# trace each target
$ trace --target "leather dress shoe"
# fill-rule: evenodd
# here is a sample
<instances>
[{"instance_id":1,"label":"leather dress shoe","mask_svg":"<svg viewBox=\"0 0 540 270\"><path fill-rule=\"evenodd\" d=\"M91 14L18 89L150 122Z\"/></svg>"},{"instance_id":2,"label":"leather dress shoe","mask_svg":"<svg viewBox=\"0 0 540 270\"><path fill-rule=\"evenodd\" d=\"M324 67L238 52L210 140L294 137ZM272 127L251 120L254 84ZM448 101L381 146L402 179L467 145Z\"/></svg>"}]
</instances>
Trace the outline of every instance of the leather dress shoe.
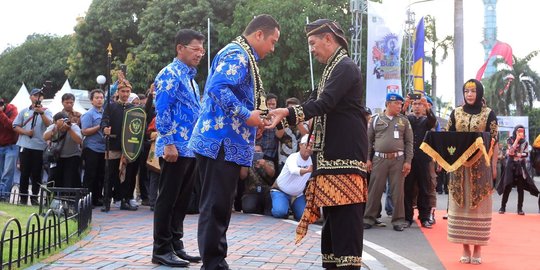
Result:
<instances>
[{"instance_id":1,"label":"leather dress shoe","mask_svg":"<svg viewBox=\"0 0 540 270\"><path fill-rule=\"evenodd\" d=\"M138 210L138 207L130 205L128 201L124 200L123 199L120 205L120 210L123 210L134 211Z\"/></svg>"},{"instance_id":2,"label":"leather dress shoe","mask_svg":"<svg viewBox=\"0 0 540 270\"><path fill-rule=\"evenodd\" d=\"M422 221L421 224L422 227L430 229L432 228L432 225L429 221L425 220L426 221Z\"/></svg>"},{"instance_id":3,"label":"leather dress shoe","mask_svg":"<svg viewBox=\"0 0 540 270\"><path fill-rule=\"evenodd\" d=\"M189 265L189 261L184 260L178 257L178 256L172 251L162 255L153 254L152 259L152 263L159 264L171 267L188 267Z\"/></svg>"},{"instance_id":4,"label":"leather dress shoe","mask_svg":"<svg viewBox=\"0 0 540 270\"><path fill-rule=\"evenodd\" d=\"M402 225L394 225L393 228L395 231L402 231L404 230L404 226Z\"/></svg>"},{"instance_id":5,"label":"leather dress shoe","mask_svg":"<svg viewBox=\"0 0 540 270\"><path fill-rule=\"evenodd\" d=\"M187 254L185 250L186 249L177 249L179 250L175 250L176 255L180 258L187 261L196 263L201 261L201 257L199 256L192 256Z\"/></svg>"},{"instance_id":6,"label":"leather dress shoe","mask_svg":"<svg viewBox=\"0 0 540 270\"><path fill-rule=\"evenodd\" d=\"M374 226L373 225L366 223L365 222L363 226L365 230L366 229L370 229Z\"/></svg>"}]
</instances>

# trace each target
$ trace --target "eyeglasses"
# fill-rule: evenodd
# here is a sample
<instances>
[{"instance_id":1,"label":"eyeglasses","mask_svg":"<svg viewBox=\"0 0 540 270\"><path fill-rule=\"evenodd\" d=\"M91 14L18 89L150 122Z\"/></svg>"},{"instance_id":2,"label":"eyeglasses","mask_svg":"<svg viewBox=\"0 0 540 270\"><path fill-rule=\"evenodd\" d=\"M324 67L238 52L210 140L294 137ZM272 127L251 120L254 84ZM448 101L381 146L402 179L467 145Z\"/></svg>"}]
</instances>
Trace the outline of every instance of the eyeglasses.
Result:
<instances>
[{"instance_id":1,"label":"eyeglasses","mask_svg":"<svg viewBox=\"0 0 540 270\"><path fill-rule=\"evenodd\" d=\"M183 46L192 50L199 53L203 56L204 56L206 52L204 48L200 47L196 47L185 45L183 45Z\"/></svg>"}]
</instances>

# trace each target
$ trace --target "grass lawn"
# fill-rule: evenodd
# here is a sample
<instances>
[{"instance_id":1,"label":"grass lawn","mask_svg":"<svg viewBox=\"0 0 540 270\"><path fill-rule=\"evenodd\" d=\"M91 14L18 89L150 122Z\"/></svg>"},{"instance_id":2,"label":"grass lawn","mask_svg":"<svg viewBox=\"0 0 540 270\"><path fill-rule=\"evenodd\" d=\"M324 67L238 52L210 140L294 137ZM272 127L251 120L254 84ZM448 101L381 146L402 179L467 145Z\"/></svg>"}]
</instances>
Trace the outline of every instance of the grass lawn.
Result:
<instances>
[{"instance_id":1,"label":"grass lawn","mask_svg":"<svg viewBox=\"0 0 540 270\"><path fill-rule=\"evenodd\" d=\"M19 222L21 226L21 232L24 236L26 232L26 228L30 214L39 212L39 206L28 206L16 205L4 203L0 203L0 237L3 230L8 221L12 218L16 218ZM88 233L87 229L79 238L76 233L78 225L76 221L68 220L68 235L75 233L75 235L69 239L69 243L62 241L62 248L56 247L51 247L51 249L45 251L45 256L40 250L40 256L38 260L34 255L34 263L57 253L78 241ZM3 257L3 262L7 262L10 256L9 251L10 247L9 238L9 230L13 230L13 238L17 237L19 234L16 223L11 222L5 236L4 241L2 259ZM51 241L51 245L54 244L52 240L49 241L48 231L41 231L39 246L43 248L43 239L46 238L45 248ZM14 238L11 257L15 260L18 256L19 240ZM60 233L61 239L65 239L66 235L65 228L66 224L62 222L60 225ZM21 258L25 253L26 237L23 237L21 243ZM41 228L44 228L44 216L39 216ZM33 217L30 226L33 224L37 225L36 217ZM21 261L21 269L31 265L30 263L25 265L24 266ZM38 244L37 239L34 241L34 248L35 250ZM48 219L52 221L52 216ZM51 235L53 232L51 229ZM37 234L34 236L37 238ZM28 239L30 245L30 239Z\"/></svg>"}]
</instances>

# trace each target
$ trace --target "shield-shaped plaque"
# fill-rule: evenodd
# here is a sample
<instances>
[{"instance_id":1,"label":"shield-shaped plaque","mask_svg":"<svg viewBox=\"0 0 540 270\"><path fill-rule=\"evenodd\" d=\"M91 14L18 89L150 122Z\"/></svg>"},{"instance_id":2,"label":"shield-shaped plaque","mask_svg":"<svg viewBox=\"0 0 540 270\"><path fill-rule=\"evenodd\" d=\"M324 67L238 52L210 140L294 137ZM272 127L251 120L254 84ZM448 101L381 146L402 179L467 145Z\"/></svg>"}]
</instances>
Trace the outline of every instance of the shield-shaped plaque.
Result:
<instances>
[{"instance_id":1,"label":"shield-shaped plaque","mask_svg":"<svg viewBox=\"0 0 540 270\"><path fill-rule=\"evenodd\" d=\"M128 109L124 112L124 116L122 128L122 153L127 157L128 162L132 162L136 160L140 153L142 148L146 124L146 113L142 108L138 107L135 107Z\"/></svg>"}]
</instances>

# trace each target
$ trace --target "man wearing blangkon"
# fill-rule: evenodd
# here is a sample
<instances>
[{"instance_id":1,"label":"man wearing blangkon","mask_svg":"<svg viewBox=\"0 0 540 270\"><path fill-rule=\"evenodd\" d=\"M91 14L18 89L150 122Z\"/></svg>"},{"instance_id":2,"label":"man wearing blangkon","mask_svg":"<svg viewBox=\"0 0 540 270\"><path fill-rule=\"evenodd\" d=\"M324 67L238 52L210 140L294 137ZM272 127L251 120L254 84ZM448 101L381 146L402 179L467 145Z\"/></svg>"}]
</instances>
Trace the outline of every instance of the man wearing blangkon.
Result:
<instances>
[{"instance_id":1,"label":"man wearing blangkon","mask_svg":"<svg viewBox=\"0 0 540 270\"><path fill-rule=\"evenodd\" d=\"M196 153L197 165L202 184L199 209L200 213L198 227L198 241L203 263L202 270L229 269L226 259L227 253L226 233L230 221L233 203L241 166L251 166L254 152L256 127L265 125L259 109L265 109L263 86L257 65L257 61L273 51L280 34L280 27L276 20L268 15L259 15L250 22L242 34L215 55L207 80L199 119L190 138L189 147Z\"/></svg>"},{"instance_id":2,"label":"man wearing blangkon","mask_svg":"<svg viewBox=\"0 0 540 270\"><path fill-rule=\"evenodd\" d=\"M306 30L310 50L318 61L326 65L317 89L305 104L273 110L269 113L273 118L271 127L279 123L282 126L295 125L313 117L313 131L314 138L312 146L314 166L312 175L315 179L310 181L306 190L306 207L297 229L296 241L299 242L306 235L308 224L316 221L320 216L319 210L321 206L324 214L324 222L321 239L322 263L323 267L329 269L360 269L363 243L363 229L362 222L367 194L366 169L367 145L367 123L364 114L366 110L360 102L363 94L361 73L357 65L348 56L348 45L342 29L338 23L327 19L319 19L307 25ZM286 117L286 122L281 120Z\"/></svg>"}]
</instances>

